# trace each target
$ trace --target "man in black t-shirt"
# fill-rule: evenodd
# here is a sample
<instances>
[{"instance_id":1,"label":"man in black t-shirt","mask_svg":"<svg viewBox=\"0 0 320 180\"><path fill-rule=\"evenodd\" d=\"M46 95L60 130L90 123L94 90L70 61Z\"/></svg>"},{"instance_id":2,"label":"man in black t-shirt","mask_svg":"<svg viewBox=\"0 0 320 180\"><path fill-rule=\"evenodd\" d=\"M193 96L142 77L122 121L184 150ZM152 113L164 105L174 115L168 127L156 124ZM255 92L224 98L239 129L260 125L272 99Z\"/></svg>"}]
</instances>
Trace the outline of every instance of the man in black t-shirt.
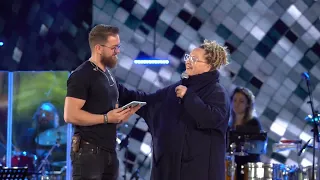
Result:
<instances>
[{"instance_id":1,"label":"man in black t-shirt","mask_svg":"<svg viewBox=\"0 0 320 180\"><path fill-rule=\"evenodd\" d=\"M90 59L79 66L76 70L71 73L67 83L67 96L65 100L64 118L66 122L75 125L75 133L72 142L72 150L71 155L73 170L73 180L84 179L94 179L113 180L117 179L119 164L115 150L116 146L116 128L117 124L125 121L139 109L139 107L123 110L117 106L119 94L116 81L110 72L108 68L113 68L117 63L117 56L120 52L120 48L119 28L105 25L98 25L93 28L89 34L89 42L92 54Z\"/></svg>"}]
</instances>

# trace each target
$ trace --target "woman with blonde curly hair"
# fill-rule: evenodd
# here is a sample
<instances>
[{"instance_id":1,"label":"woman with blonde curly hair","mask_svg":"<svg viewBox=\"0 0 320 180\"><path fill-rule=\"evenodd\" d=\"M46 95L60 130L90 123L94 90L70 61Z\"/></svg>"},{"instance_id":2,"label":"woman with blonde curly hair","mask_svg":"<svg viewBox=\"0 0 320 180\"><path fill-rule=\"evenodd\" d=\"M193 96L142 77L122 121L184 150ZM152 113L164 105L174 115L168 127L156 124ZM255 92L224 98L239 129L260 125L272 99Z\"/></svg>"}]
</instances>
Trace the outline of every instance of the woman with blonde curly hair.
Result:
<instances>
[{"instance_id":1,"label":"woman with blonde curly hair","mask_svg":"<svg viewBox=\"0 0 320 180\"><path fill-rule=\"evenodd\" d=\"M131 91L118 84L121 104L125 104L134 100L144 101L148 104L142 108L136 113L144 118L149 127L153 140L153 147L152 180L221 180L225 179L225 138L230 112L230 106L229 97L225 90L219 82L219 68L228 64L228 55L227 48L214 41L206 41L200 47L193 49L190 54L186 54L184 58L186 70L185 73L186 78L153 94L148 94L141 92Z\"/></svg>"}]
</instances>

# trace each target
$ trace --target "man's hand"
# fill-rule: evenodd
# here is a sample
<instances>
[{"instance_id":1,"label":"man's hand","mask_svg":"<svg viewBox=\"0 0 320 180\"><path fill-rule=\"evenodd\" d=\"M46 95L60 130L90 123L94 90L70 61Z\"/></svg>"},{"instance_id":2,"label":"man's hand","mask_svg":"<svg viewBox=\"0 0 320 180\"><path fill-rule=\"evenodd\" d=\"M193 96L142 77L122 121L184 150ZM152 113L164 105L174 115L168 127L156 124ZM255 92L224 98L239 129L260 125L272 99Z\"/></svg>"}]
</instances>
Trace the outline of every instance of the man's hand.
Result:
<instances>
[{"instance_id":1,"label":"man's hand","mask_svg":"<svg viewBox=\"0 0 320 180\"><path fill-rule=\"evenodd\" d=\"M124 110L121 108L118 108L114 109L108 112L107 115L108 119L108 123L119 123L128 116L130 116L130 113L131 109L129 108Z\"/></svg>"},{"instance_id":2,"label":"man's hand","mask_svg":"<svg viewBox=\"0 0 320 180\"><path fill-rule=\"evenodd\" d=\"M131 116L137 112L140 108L140 105L130 108L130 111L128 115L121 121L118 123L127 122L130 117Z\"/></svg>"},{"instance_id":3,"label":"man's hand","mask_svg":"<svg viewBox=\"0 0 320 180\"><path fill-rule=\"evenodd\" d=\"M182 85L180 85L175 88L176 96L180 98L183 98L186 93L187 89L188 88Z\"/></svg>"},{"instance_id":4,"label":"man's hand","mask_svg":"<svg viewBox=\"0 0 320 180\"><path fill-rule=\"evenodd\" d=\"M128 108L124 110L122 108L118 108L117 109L118 105L116 105L116 109L112 110L107 113L108 121L110 123L120 123L128 120L130 116L131 116L137 111L140 109L140 106L137 106L132 108Z\"/></svg>"}]
</instances>

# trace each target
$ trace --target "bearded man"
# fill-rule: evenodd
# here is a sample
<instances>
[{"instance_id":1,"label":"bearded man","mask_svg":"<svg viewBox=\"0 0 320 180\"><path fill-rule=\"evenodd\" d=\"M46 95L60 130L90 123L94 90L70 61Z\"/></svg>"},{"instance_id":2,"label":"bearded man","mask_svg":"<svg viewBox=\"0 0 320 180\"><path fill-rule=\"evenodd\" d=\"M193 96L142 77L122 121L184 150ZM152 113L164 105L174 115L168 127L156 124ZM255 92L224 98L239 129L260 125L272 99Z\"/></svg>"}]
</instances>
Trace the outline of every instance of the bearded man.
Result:
<instances>
[{"instance_id":1,"label":"bearded man","mask_svg":"<svg viewBox=\"0 0 320 180\"><path fill-rule=\"evenodd\" d=\"M89 42L91 50L91 58L79 66L70 76L67 83L67 93L65 101L64 118L67 123L72 123L75 127L75 132L72 139L72 148L71 155L73 170L73 180L103 179L110 180L116 180L118 175L118 170L119 164L115 150L116 146L116 128L117 124L127 120L133 114L140 108L138 107L130 108L123 110L117 106L119 95L117 84L109 69L115 67L117 63L117 56L120 52L120 47L119 28L102 24L94 27L89 34Z\"/></svg>"}]
</instances>

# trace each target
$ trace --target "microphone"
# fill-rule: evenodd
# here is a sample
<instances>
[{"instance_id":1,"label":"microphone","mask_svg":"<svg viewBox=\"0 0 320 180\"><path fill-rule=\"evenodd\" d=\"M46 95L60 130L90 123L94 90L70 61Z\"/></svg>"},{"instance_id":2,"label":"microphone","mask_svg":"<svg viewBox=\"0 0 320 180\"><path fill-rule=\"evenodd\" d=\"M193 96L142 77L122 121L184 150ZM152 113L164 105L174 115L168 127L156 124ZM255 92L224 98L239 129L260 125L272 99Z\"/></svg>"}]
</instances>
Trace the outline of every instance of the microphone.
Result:
<instances>
[{"instance_id":1,"label":"microphone","mask_svg":"<svg viewBox=\"0 0 320 180\"><path fill-rule=\"evenodd\" d=\"M310 138L303 146L298 153L298 156L302 156L301 155L304 150L305 149L306 149L308 145L311 140Z\"/></svg>"},{"instance_id":2,"label":"microphone","mask_svg":"<svg viewBox=\"0 0 320 180\"><path fill-rule=\"evenodd\" d=\"M301 74L302 78L303 78L307 80L310 80L310 76L309 76L308 72L304 72Z\"/></svg>"},{"instance_id":3,"label":"microphone","mask_svg":"<svg viewBox=\"0 0 320 180\"><path fill-rule=\"evenodd\" d=\"M181 79L184 80L188 79L189 77L189 75L184 71L181 75Z\"/></svg>"},{"instance_id":4,"label":"microphone","mask_svg":"<svg viewBox=\"0 0 320 180\"><path fill-rule=\"evenodd\" d=\"M189 76L186 72L185 70L181 75L181 77L182 83L180 83L184 86L186 86L186 82L189 77ZM183 103L182 102L182 100L180 97L179 99L179 104Z\"/></svg>"}]
</instances>

